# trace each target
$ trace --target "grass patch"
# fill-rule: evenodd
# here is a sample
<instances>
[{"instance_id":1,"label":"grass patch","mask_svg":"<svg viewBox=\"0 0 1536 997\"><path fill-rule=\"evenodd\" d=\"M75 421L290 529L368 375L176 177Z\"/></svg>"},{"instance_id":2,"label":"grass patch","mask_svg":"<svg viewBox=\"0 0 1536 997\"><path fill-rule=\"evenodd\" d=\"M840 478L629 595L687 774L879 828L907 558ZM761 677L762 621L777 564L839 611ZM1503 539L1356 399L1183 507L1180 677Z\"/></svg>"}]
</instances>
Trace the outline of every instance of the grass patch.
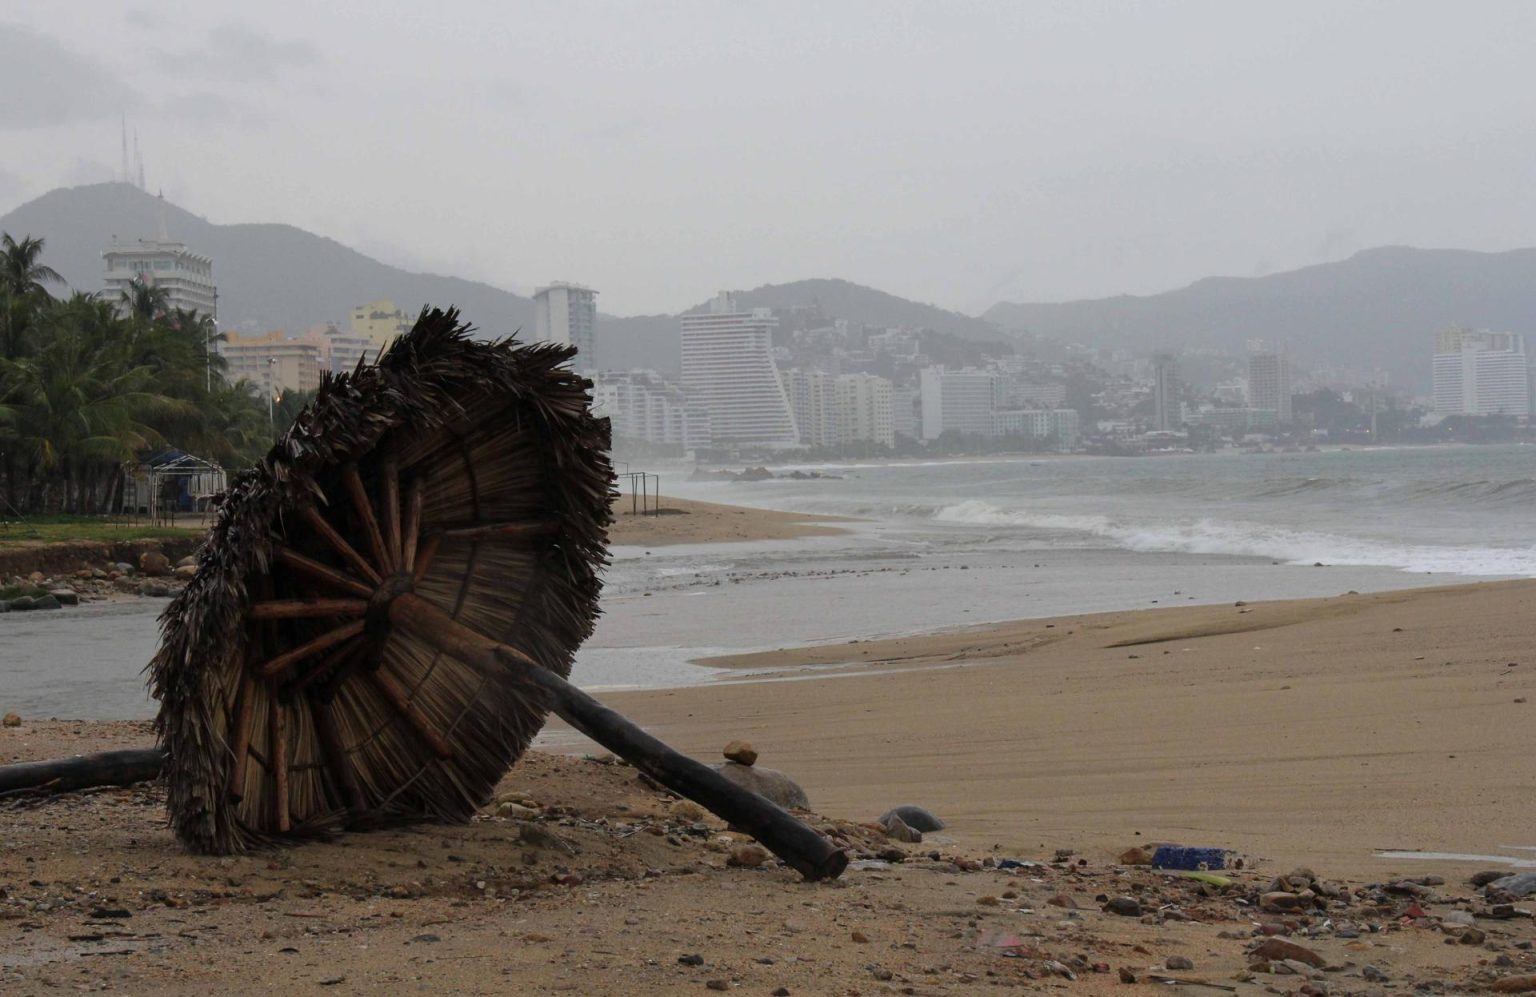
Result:
<instances>
[{"instance_id":1,"label":"grass patch","mask_svg":"<svg viewBox=\"0 0 1536 997\"><path fill-rule=\"evenodd\" d=\"M97 517L50 516L0 523L0 548L28 545L41 542L54 543L89 541L110 543L149 540L182 539L201 536L207 527L188 518L188 525L172 527L166 526L134 525Z\"/></svg>"}]
</instances>

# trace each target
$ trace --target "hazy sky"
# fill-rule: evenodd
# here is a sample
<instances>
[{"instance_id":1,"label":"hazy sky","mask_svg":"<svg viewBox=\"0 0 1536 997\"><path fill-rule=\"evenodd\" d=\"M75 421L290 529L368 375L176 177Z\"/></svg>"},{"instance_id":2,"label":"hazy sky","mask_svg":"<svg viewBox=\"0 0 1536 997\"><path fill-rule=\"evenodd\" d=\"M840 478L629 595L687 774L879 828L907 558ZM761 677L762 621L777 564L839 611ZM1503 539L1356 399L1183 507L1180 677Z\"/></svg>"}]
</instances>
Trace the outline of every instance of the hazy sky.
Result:
<instances>
[{"instance_id":1,"label":"hazy sky","mask_svg":"<svg viewBox=\"0 0 1536 997\"><path fill-rule=\"evenodd\" d=\"M76 0L7 6L0 24L0 212L55 186L113 179L119 168L119 112L139 131L149 188L216 222L285 221L331 237L395 264L473 277L523 292L554 278L594 285L608 313L679 311L722 288L834 275L969 312L1002 300L1046 300L1163 290L1212 273L1251 275L1337 258L1382 243L1497 250L1536 243L1536 3L1520 2L1012 2L416 2L151 4Z\"/></svg>"}]
</instances>

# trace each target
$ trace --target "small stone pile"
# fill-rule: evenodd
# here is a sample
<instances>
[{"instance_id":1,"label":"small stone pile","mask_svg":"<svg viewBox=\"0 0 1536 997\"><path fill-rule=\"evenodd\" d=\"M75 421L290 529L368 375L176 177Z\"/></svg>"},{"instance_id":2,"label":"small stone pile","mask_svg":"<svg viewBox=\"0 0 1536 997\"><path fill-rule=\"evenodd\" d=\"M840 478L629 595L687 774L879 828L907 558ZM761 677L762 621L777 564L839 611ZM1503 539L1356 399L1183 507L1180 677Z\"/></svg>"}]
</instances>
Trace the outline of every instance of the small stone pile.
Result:
<instances>
[{"instance_id":1,"label":"small stone pile","mask_svg":"<svg viewBox=\"0 0 1536 997\"><path fill-rule=\"evenodd\" d=\"M39 571L0 579L0 612L55 609L87 602L104 601L116 595L167 598L174 596L197 572L194 556L184 557L174 565L160 551L146 551L140 555L137 566L126 562L116 562L94 565L83 563L73 572L49 574Z\"/></svg>"}]
</instances>

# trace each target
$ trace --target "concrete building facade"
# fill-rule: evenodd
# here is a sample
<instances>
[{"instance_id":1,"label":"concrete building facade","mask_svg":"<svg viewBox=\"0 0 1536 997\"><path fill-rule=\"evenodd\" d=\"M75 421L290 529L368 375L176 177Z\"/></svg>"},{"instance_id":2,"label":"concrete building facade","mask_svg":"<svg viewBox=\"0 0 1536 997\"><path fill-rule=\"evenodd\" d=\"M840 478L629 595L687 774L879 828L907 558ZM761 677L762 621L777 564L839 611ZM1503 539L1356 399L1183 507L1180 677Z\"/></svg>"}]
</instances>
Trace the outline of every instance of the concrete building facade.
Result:
<instances>
[{"instance_id":1,"label":"concrete building facade","mask_svg":"<svg viewBox=\"0 0 1536 997\"><path fill-rule=\"evenodd\" d=\"M1278 424L1285 425L1292 423L1291 380L1289 358L1284 352L1266 349L1258 349L1250 352L1248 359L1248 394L1250 407L1274 411Z\"/></svg>"},{"instance_id":2,"label":"concrete building facade","mask_svg":"<svg viewBox=\"0 0 1536 997\"><path fill-rule=\"evenodd\" d=\"M227 363L225 378L232 383L245 380L262 392L277 398L288 391L313 391L319 388L321 367L320 350L315 343L292 339L280 330L266 333L249 335L229 334L219 348Z\"/></svg>"},{"instance_id":3,"label":"concrete building facade","mask_svg":"<svg viewBox=\"0 0 1536 997\"><path fill-rule=\"evenodd\" d=\"M992 413L997 406L1001 378L993 372L972 369L950 370L943 367L926 367L919 372L923 440L933 440L947 432L987 436L992 433Z\"/></svg>"},{"instance_id":4,"label":"concrete building facade","mask_svg":"<svg viewBox=\"0 0 1536 997\"><path fill-rule=\"evenodd\" d=\"M595 331L597 319L596 297L598 292L585 286L566 282L553 282L547 286L537 288L533 298L535 308L534 341L574 345L578 350L573 363L578 370L595 370Z\"/></svg>"},{"instance_id":5,"label":"concrete building facade","mask_svg":"<svg viewBox=\"0 0 1536 997\"><path fill-rule=\"evenodd\" d=\"M1516 334L1467 329L1438 334L1432 364L1434 410L1441 415L1505 415L1528 416L1533 414L1533 371L1524 336Z\"/></svg>"},{"instance_id":6,"label":"concrete building facade","mask_svg":"<svg viewBox=\"0 0 1536 997\"><path fill-rule=\"evenodd\" d=\"M350 339L367 339L372 356L388 347L394 339L407 333L415 322L388 299L381 299L353 307L349 329Z\"/></svg>"},{"instance_id":7,"label":"concrete building facade","mask_svg":"<svg viewBox=\"0 0 1536 997\"><path fill-rule=\"evenodd\" d=\"M168 310L183 309L217 319L217 291L212 272L212 259L189 251L185 244L164 239L152 240L119 241L114 237L111 247L102 253L105 268L103 296L124 310L122 302L132 282L138 280L166 291Z\"/></svg>"},{"instance_id":8,"label":"concrete building facade","mask_svg":"<svg viewBox=\"0 0 1536 997\"><path fill-rule=\"evenodd\" d=\"M1153 395L1154 411L1152 428L1157 431L1175 431L1183 422L1180 384L1177 357L1169 353L1159 353L1153 359Z\"/></svg>"},{"instance_id":9,"label":"concrete building facade","mask_svg":"<svg viewBox=\"0 0 1536 997\"><path fill-rule=\"evenodd\" d=\"M684 316L681 321L681 362L683 386L690 400L708 411L713 445L787 447L797 444L799 436L786 393L772 357L772 333L778 322L767 308L738 312L732 295L722 292L707 313Z\"/></svg>"}]
</instances>

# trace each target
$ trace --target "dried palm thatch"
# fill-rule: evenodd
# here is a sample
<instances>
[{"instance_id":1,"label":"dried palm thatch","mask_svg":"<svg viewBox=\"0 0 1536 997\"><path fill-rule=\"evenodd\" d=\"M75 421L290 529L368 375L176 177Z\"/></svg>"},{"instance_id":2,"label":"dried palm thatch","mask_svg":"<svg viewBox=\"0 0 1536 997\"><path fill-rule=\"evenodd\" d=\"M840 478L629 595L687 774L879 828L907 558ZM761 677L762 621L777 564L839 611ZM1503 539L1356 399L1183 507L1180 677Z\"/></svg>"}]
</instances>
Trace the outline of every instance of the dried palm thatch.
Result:
<instances>
[{"instance_id":1,"label":"dried palm thatch","mask_svg":"<svg viewBox=\"0 0 1536 997\"><path fill-rule=\"evenodd\" d=\"M565 682L575 650L594 628L613 495L607 423L588 412L588 383L565 367L571 348L473 342L453 311L431 310L373 366L325 380L314 402L265 458L231 487L198 557L198 574L162 617L162 646L149 665L173 828L194 851L228 854L279 839L412 819L465 820L485 799L553 710L578 729L755 836L810 879L839 875L847 857L783 810L667 747Z\"/></svg>"},{"instance_id":2,"label":"dried palm thatch","mask_svg":"<svg viewBox=\"0 0 1536 997\"><path fill-rule=\"evenodd\" d=\"M231 487L199 556L197 575L162 616L163 644L147 670L159 706L157 730L171 760L167 772L169 809L177 836L197 852L232 853L281 836L322 833L357 824L412 818L467 819L544 723L548 703L500 670L475 669L402 629L382 627L368 609L382 583L406 584L452 617L563 676L595 621L611 513L607 423L589 414L586 382L564 365L574 351L564 346L474 342L453 311L432 310L375 364L325 381L315 400L268 455Z\"/></svg>"}]
</instances>

